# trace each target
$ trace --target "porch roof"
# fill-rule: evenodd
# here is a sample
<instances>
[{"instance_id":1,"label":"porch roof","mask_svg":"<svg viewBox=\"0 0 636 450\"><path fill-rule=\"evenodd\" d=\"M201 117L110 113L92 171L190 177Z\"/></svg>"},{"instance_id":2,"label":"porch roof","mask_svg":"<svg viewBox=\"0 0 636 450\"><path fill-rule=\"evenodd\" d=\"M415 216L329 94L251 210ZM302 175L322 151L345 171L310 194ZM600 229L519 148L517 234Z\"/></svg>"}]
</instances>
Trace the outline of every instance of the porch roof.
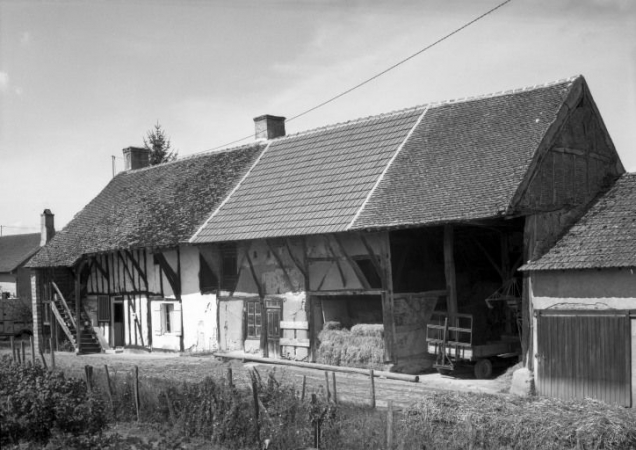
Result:
<instances>
[{"instance_id":1,"label":"porch roof","mask_svg":"<svg viewBox=\"0 0 636 450\"><path fill-rule=\"evenodd\" d=\"M580 220L577 221L549 252L537 260L524 265L521 270L535 271L544 270L613 268L626 267L636 267L636 173L626 173L619 178L611 189L597 199Z\"/></svg>"},{"instance_id":2,"label":"porch roof","mask_svg":"<svg viewBox=\"0 0 636 450\"><path fill-rule=\"evenodd\" d=\"M133 171L121 172L61 231L29 262L30 267L72 266L82 255L130 248L171 246L187 240L225 197L247 171L264 147L260 142L224 151L208 153L182 158L175 161Z\"/></svg>"}]
</instances>

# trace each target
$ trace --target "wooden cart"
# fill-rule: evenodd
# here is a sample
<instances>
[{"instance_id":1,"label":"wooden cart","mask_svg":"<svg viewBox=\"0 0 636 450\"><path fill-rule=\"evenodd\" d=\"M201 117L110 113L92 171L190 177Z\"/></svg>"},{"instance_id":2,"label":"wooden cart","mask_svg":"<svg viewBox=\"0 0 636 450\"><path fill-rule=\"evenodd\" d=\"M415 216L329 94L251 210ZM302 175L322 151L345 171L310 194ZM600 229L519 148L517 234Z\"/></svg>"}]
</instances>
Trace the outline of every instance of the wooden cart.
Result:
<instances>
[{"instance_id":1,"label":"wooden cart","mask_svg":"<svg viewBox=\"0 0 636 450\"><path fill-rule=\"evenodd\" d=\"M484 344L473 344L473 316L469 314L454 314L434 313L427 325L427 347L429 353L438 355L434 366L441 374L449 374L461 366L474 365L475 377L479 379L489 378L492 374L492 363L495 358L506 358L518 356L521 352L520 342L518 338L490 341Z\"/></svg>"}]
</instances>

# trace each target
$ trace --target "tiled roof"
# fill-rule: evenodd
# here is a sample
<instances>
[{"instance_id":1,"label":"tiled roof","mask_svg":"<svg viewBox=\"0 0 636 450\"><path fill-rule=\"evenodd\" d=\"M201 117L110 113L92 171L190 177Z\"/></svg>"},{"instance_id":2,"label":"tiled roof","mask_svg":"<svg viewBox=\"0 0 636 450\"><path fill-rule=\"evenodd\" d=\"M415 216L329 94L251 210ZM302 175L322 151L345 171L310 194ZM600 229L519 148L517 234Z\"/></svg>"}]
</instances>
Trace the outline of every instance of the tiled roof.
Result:
<instances>
[{"instance_id":1,"label":"tiled roof","mask_svg":"<svg viewBox=\"0 0 636 450\"><path fill-rule=\"evenodd\" d=\"M554 121L573 84L573 79L557 84L454 103L443 104L429 108L424 118L390 167L353 226L354 229L416 225L493 217L504 213L523 179L543 137Z\"/></svg>"},{"instance_id":2,"label":"tiled roof","mask_svg":"<svg viewBox=\"0 0 636 450\"><path fill-rule=\"evenodd\" d=\"M41 237L40 233L32 233L30 234L24 234L4 236L0 237L0 273L8 273L16 269L40 249L40 241Z\"/></svg>"},{"instance_id":3,"label":"tiled roof","mask_svg":"<svg viewBox=\"0 0 636 450\"><path fill-rule=\"evenodd\" d=\"M262 144L256 143L234 149L182 158L176 161L138 170L120 173L61 231L38 254L28 265L34 267L61 266L72 266L81 255L130 248L171 246L187 240L205 220L244 175L264 148Z\"/></svg>"},{"instance_id":4,"label":"tiled roof","mask_svg":"<svg viewBox=\"0 0 636 450\"><path fill-rule=\"evenodd\" d=\"M577 221L549 252L539 259L524 266L522 270L592 269L601 268L636 267L636 173L628 173L622 175L610 190L603 195L595 202L581 219Z\"/></svg>"},{"instance_id":5,"label":"tiled roof","mask_svg":"<svg viewBox=\"0 0 636 450\"><path fill-rule=\"evenodd\" d=\"M457 101L433 104L329 127L274 140L243 182L190 241L196 243L335 232L350 230L415 225L492 217L505 212L525 175L543 137L556 118L574 84L584 82L581 76L550 84Z\"/></svg>"},{"instance_id":6,"label":"tiled roof","mask_svg":"<svg viewBox=\"0 0 636 450\"><path fill-rule=\"evenodd\" d=\"M424 112L424 106L394 113L369 118L273 140L258 162L238 188L191 241L195 243L345 231L390 160Z\"/></svg>"}]
</instances>

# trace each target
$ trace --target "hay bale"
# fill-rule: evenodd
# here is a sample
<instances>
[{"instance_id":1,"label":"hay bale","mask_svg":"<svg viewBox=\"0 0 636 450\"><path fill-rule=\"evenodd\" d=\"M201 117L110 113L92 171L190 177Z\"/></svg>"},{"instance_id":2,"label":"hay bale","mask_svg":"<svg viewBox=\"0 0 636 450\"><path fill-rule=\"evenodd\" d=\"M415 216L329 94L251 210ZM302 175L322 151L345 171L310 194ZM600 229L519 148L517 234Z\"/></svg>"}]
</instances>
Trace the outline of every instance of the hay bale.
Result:
<instances>
[{"instance_id":1,"label":"hay bale","mask_svg":"<svg viewBox=\"0 0 636 450\"><path fill-rule=\"evenodd\" d=\"M352 331L345 330L323 329L319 335L320 344L317 355L319 363L352 367L383 369L384 345L382 325L367 324L353 326Z\"/></svg>"},{"instance_id":2,"label":"hay bale","mask_svg":"<svg viewBox=\"0 0 636 450\"><path fill-rule=\"evenodd\" d=\"M323 326L323 330L340 330L343 328L341 323L337 321L326 321Z\"/></svg>"},{"instance_id":3,"label":"hay bale","mask_svg":"<svg viewBox=\"0 0 636 450\"><path fill-rule=\"evenodd\" d=\"M377 337L383 339L384 331L384 324L357 324L352 327L351 330L352 335L356 336L373 337Z\"/></svg>"}]
</instances>

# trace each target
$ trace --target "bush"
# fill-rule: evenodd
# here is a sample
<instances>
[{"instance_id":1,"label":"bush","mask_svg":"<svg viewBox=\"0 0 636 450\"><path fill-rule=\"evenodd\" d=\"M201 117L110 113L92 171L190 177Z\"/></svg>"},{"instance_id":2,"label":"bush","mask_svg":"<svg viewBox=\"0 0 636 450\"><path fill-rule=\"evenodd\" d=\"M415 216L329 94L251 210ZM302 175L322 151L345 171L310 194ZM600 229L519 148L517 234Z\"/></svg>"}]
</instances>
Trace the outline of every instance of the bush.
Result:
<instances>
[{"instance_id":1,"label":"bush","mask_svg":"<svg viewBox=\"0 0 636 450\"><path fill-rule=\"evenodd\" d=\"M0 444L16 443L23 440L45 443L50 439L53 433L69 434L73 436L97 434L101 432L107 423L103 402L98 394L89 394L83 381L71 378L66 379L61 372L50 373L40 366L22 366L14 363L5 355L0 368L0 419L3 431L0 440Z\"/></svg>"}]
</instances>

